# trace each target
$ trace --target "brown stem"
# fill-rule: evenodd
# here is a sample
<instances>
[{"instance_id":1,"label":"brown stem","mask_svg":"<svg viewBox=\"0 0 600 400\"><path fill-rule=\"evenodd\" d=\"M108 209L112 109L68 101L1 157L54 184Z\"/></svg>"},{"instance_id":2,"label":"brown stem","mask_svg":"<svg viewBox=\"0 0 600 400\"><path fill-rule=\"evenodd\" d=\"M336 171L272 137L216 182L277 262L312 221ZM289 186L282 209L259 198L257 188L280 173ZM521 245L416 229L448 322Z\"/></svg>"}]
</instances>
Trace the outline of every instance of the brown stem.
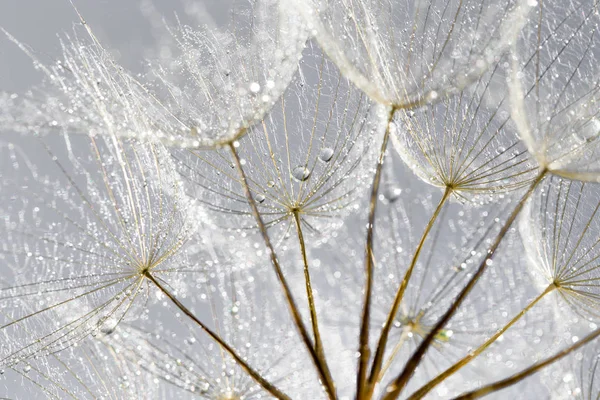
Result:
<instances>
[{"instance_id":1,"label":"brown stem","mask_svg":"<svg viewBox=\"0 0 600 400\"><path fill-rule=\"evenodd\" d=\"M467 400L476 399L487 395L513 385L536 373L543 368L559 360L600 336L600 329L597 329L575 344L566 348L554 355L525 369L520 372L509 377L503 380L498 381L457 397L452 400Z\"/></svg>"},{"instance_id":2,"label":"brown stem","mask_svg":"<svg viewBox=\"0 0 600 400\"><path fill-rule=\"evenodd\" d=\"M315 350L329 381L333 382L329 368L326 359L320 334L318 323L317 314L313 293L305 243L299 215L299 211L295 210L293 213L295 223L303 261L304 269L305 283L309 308L311 317L311 321L315 345Z\"/></svg>"},{"instance_id":3,"label":"brown stem","mask_svg":"<svg viewBox=\"0 0 600 400\"><path fill-rule=\"evenodd\" d=\"M376 383L373 383L373 385L380 382L391 365L397 354L403 346L409 337L410 330L404 329L398 341L394 347L390 356L386 361L382 368Z\"/></svg>"},{"instance_id":4,"label":"brown stem","mask_svg":"<svg viewBox=\"0 0 600 400\"><path fill-rule=\"evenodd\" d=\"M407 400L415 400L420 399L430 392L433 388L467 364L473 359L483 352L513 325L538 303L541 299L556 288L555 284L551 284L539 295L534 299L502 328L499 330L484 343L476 349L447 369L414 393Z\"/></svg>"},{"instance_id":5,"label":"brown stem","mask_svg":"<svg viewBox=\"0 0 600 400\"><path fill-rule=\"evenodd\" d=\"M227 352L244 371L249 375L261 386L268 392L275 397L282 400L291 400L287 395L282 392L264 378L259 373L246 363L242 357L218 335L209 328L203 323L186 307L173 295L147 270L143 275L150 281L166 296L187 316L191 319Z\"/></svg>"},{"instance_id":6,"label":"brown stem","mask_svg":"<svg viewBox=\"0 0 600 400\"><path fill-rule=\"evenodd\" d=\"M388 115L387 124L380 151L370 197L365 257L366 280L359 343L359 354L360 354L357 379L357 399L362 398L366 382L367 365L370 358L369 339L370 307L372 292L373 270L373 246L375 219L378 193L380 185L384 160L390 134L390 124L396 108L391 108Z\"/></svg>"},{"instance_id":7,"label":"brown stem","mask_svg":"<svg viewBox=\"0 0 600 400\"><path fill-rule=\"evenodd\" d=\"M444 193L425 228L421 238L413 255L412 259L396 293L395 298L384 325L381 332L372 366L371 372L368 383L369 398L371 397L375 384L379 379L379 374L382 368L383 358L385 351L390 330L407 286L411 278L413 271L423 247L426 239L441 211L444 205L449 198L452 192L452 187L446 187Z\"/></svg>"},{"instance_id":8,"label":"brown stem","mask_svg":"<svg viewBox=\"0 0 600 400\"><path fill-rule=\"evenodd\" d=\"M268 233L250 189L245 172L242 166L240 158L233 143L228 144L232 154L237 168L240 174L246 194L246 196L259 229L270 256L271 263L284 293L285 299L295 324L316 368L320 378L330 399L335 399L336 396L334 383L329 379L324 367L321 363L307 330L304 324L286 279L282 271Z\"/></svg>"},{"instance_id":9,"label":"brown stem","mask_svg":"<svg viewBox=\"0 0 600 400\"><path fill-rule=\"evenodd\" d=\"M391 400L397 398L410 379L413 373L421 361L423 356L433 342L437 334L445 325L449 321L486 270L488 265L488 261L491 260L495 252L508 231L510 227L533 192L546 175L547 169L542 169L527 191L515 207L489 249L485 257L475 272L462 290L455 299L450 307L420 344L406 364L403 370L386 389L386 393L382 400Z\"/></svg>"}]
</instances>

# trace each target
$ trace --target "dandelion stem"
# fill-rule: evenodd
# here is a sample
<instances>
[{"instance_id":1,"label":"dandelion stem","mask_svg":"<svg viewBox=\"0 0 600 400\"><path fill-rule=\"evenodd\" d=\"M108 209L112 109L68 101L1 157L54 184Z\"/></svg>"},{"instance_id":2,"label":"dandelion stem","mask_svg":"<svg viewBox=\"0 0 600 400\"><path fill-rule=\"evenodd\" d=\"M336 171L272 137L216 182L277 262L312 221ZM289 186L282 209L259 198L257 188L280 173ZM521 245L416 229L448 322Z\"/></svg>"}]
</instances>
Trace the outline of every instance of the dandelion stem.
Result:
<instances>
[{"instance_id":1,"label":"dandelion stem","mask_svg":"<svg viewBox=\"0 0 600 400\"><path fill-rule=\"evenodd\" d=\"M486 255L475 272L462 290L454 300L450 307L420 344L406 364L403 370L392 382L386 389L386 393L382 400L391 400L397 398L410 379L414 371L420 363L423 356L433 342L438 331L440 331L451 318L457 310L486 270L488 265L488 261L491 260L495 252L518 215L531 195L546 175L547 170L543 169L533 181L527 191L515 207L493 242Z\"/></svg>"},{"instance_id":2,"label":"dandelion stem","mask_svg":"<svg viewBox=\"0 0 600 400\"><path fill-rule=\"evenodd\" d=\"M555 284L551 284L539 295L534 299L522 310L503 327L476 349L447 369L414 393L407 400L416 400L422 398L440 383L460 369L484 351L530 310L543 298L549 293L556 289Z\"/></svg>"},{"instance_id":3,"label":"dandelion stem","mask_svg":"<svg viewBox=\"0 0 600 400\"><path fill-rule=\"evenodd\" d=\"M386 361L385 365L382 368L376 383L380 382L391 365L397 354L404 344L409 337L410 329L404 329L398 341L394 347L390 356ZM375 383L372 384L375 385Z\"/></svg>"},{"instance_id":4,"label":"dandelion stem","mask_svg":"<svg viewBox=\"0 0 600 400\"><path fill-rule=\"evenodd\" d=\"M523 380L549 365L559 360L592 341L600 335L600 329L597 329L575 344L562 350L554 355L523 370L522 371L507 378L490 384L473 391L457 397L452 400L465 400L476 399L511 386Z\"/></svg>"},{"instance_id":5,"label":"dandelion stem","mask_svg":"<svg viewBox=\"0 0 600 400\"><path fill-rule=\"evenodd\" d=\"M384 160L390 134L390 125L396 109L391 107L387 119L387 124L380 151L372 186L369 205L369 211L365 252L365 260L366 280L360 333L359 340L359 352L360 356L358 369L357 382L357 399L363 398L363 393L366 383L367 365L370 358L369 339L370 307L372 292L373 270L374 268L373 263L374 257L373 250L373 246L375 219L378 193L380 185Z\"/></svg>"},{"instance_id":6,"label":"dandelion stem","mask_svg":"<svg viewBox=\"0 0 600 400\"><path fill-rule=\"evenodd\" d=\"M381 332L372 366L371 372L368 383L368 387L369 393L372 393L376 382L380 379L379 373L381 372L384 355L390 330L406 289L411 278L412 273L417 262L425 241L442 209L452 193L452 188L447 186L423 233L414 253L409 266L404 276L396 293L395 298Z\"/></svg>"},{"instance_id":7,"label":"dandelion stem","mask_svg":"<svg viewBox=\"0 0 600 400\"><path fill-rule=\"evenodd\" d=\"M229 147L233 156L245 190L246 196L270 256L271 262L283 291L294 322L306 347L309 352L321 380L330 399L336 399L335 387L332 381L328 380L328 376L323 365L322 365L305 326L286 279L282 271L278 260L266 228L249 187L246 175L244 170L238 153L233 143L229 143Z\"/></svg>"},{"instance_id":8,"label":"dandelion stem","mask_svg":"<svg viewBox=\"0 0 600 400\"><path fill-rule=\"evenodd\" d=\"M295 223L303 261L304 267L305 284L306 288L308 303L310 312L316 352L320 362L327 376L328 381L333 382L329 368L327 363L319 330L316 307L315 306L310 274L304 237L298 210L294 210L293 213Z\"/></svg>"},{"instance_id":9,"label":"dandelion stem","mask_svg":"<svg viewBox=\"0 0 600 400\"><path fill-rule=\"evenodd\" d=\"M245 372L249 375L261 386L272 395L278 399L287 400L291 400L288 396L282 392L264 378L255 370L243 360L241 356L218 335L209 328L203 323L186 307L172 294L148 271L143 274L187 316L191 319L226 351Z\"/></svg>"}]
</instances>

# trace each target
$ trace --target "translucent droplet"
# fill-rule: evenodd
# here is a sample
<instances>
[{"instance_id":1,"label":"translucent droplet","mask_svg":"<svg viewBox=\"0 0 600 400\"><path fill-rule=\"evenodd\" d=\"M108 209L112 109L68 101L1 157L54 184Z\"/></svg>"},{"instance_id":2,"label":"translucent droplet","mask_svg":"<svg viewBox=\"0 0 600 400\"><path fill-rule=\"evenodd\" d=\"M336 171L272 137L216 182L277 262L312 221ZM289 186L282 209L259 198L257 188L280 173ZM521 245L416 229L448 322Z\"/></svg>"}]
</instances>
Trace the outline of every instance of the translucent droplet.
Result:
<instances>
[{"instance_id":1,"label":"translucent droplet","mask_svg":"<svg viewBox=\"0 0 600 400\"><path fill-rule=\"evenodd\" d=\"M26 374L27 373L31 371L31 367L32 366L28 365L24 367L23 370Z\"/></svg>"},{"instance_id":2,"label":"translucent droplet","mask_svg":"<svg viewBox=\"0 0 600 400\"><path fill-rule=\"evenodd\" d=\"M275 182L273 180L269 180L267 183L267 185L270 189L271 188L275 186Z\"/></svg>"},{"instance_id":3,"label":"translucent droplet","mask_svg":"<svg viewBox=\"0 0 600 400\"><path fill-rule=\"evenodd\" d=\"M266 198L263 194L260 193L256 195L255 198L258 203L262 203L264 202Z\"/></svg>"},{"instance_id":4,"label":"translucent droplet","mask_svg":"<svg viewBox=\"0 0 600 400\"><path fill-rule=\"evenodd\" d=\"M295 179L299 181L305 181L310 177L311 173L311 172L307 167L303 166L297 166L297 167L293 169L292 174Z\"/></svg>"},{"instance_id":5,"label":"translucent droplet","mask_svg":"<svg viewBox=\"0 0 600 400\"><path fill-rule=\"evenodd\" d=\"M207 393L210 388L210 384L208 382L204 382L199 385L199 386L201 393Z\"/></svg>"},{"instance_id":6,"label":"translucent droplet","mask_svg":"<svg viewBox=\"0 0 600 400\"><path fill-rule=\"evenodd\" d=\"M259 92L261 87L260 87L259 83L255 82L252 82L250 85L250 91L253 93L257 93Z\"/></svg>"},{"instance_id":7,"label":"translucent droplet","mask_svg":"<svg viewBox=\"0 0 600 400\"><path fill-rule=\"evenodd\" d=\"M114 327L103 327L102 329L101 327L101 332L106 335L110 335L111 334L115 331Z\"/></svg>"},{"instance_id":8,"label":"translucent droplet","mask_svg":"<svg viewBox=\"0 0 600 400\"><path fill-rule=\"evenodd\" d=\"M322 148L319 155L319 159L324 162L328 162L332 159L334 152L335 151L331 148L325 147L326 148Z\"/></svg>"},{"instance_id":9,"label":"translucent droplet","mask_svg":"<svg viewBox=\"0 0 600 400\"><path fill-rule=\"evenodd\" d=\"M395 202L400 196L402 192L402 189L398 187L389 187L384 193L385 198L391 203Z\"/></svg>"}]
</instances>

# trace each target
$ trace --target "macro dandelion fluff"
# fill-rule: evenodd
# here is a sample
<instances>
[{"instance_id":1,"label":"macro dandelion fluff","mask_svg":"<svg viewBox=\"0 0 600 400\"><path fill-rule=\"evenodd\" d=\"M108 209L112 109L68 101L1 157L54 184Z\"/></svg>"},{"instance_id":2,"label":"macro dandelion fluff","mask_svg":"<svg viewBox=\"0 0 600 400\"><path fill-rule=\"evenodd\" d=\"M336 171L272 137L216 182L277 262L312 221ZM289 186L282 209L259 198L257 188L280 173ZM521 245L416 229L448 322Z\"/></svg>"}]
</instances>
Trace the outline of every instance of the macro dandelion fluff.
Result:
<instances>
[{"instance_id":1,"label":"macro dandelion fluff","mask_svg":"<svg viewBox=\"0 0 600 400\"><path fill-rule=\"evenodd\" d=\"M556 291L562 301L576 313L597 321L599 317L598 308L600 297L598 280L600 280L598 258L600 258L598 235L598 225L600 221L598 197L599 193L597 185L551 177L540 191L536 193L527 207L520 224L521 233L527 250L526 254L532 269L531 273L536 275L542 289Z\"/></svg>"},{"instance_id":2,"label":"macro dandelion fluff","mask_svg":"<svg viewBox=\"0 0 600 400\"><path fill-rule=\"evenodd\" d=\"M525 2L505 0L499 2L416 0L405 0L398 2L375 0L361 1L313 0L307 5L303 2L297 3L323 49L339 67L341 71L361 89L377 102L399 108L410 108L415 105L438 100L448 93L460 91L478 78L506 48L524 21L529 7Z\"/></svg>"},{"instance_id":3,"label":"macro dandelion fluff","mask_svg":"<svg viewBox=\"0 0 600 400\"><path fill-rule=\"evenodd\" d=\"M194 315L170 292L182 278L191 281L203 266L190 263L185 247L198 226L192 221L203 218L184 196L169 157L162 145L125 143L116 138L88 138L81 136L76 138L89 142L89 152L79 156L72 153L72 142L66 137L65 158L73 164L70 168L58 159L57 153L47 145L42 146L56 166L58 181L31 168L31 162L11 145L6 146L7 158L15 169L28 169L30 175L16 182L5 181L6 193L17 201L6 200L2 203L13 206L7 210L3 228L9 241L5 242L3 252L15 267L16 285L2 288L2 335L5 339L1 365L9 366L70 347L94 333L112 331L126 318L134 319L149 300L150 287L157 288L235 359L246 372L268 389L278 393L276 389L256 373L221 339ZM40 322L50 312L59 316L51 325ZM16 196L10 185L16 189L31 191L32 197ZM210 246L203 245L203 249L209 252Z\"/></svg>"},{"instance_id":4,"label":"macro dandelion fluff","mask_svg":"<svg viewBox=\"0 0 600 400\"><path fill-rule=\"evenodd\" d=\"M202 30L181 24L173 33L178 49L179 56L154 71L157 91L162 93L169 110L178 121L182 121L188 128L182 135L189 140L180 143L185 147L213 147L230 143L242 137L248 128L262 120L287 87L298 67L298 63L308 35L298 16L282 6L279 1L270 0L236 1L234 5L235 14L227 30L206 29ZM171 134L166 130L162 130L166 135Z\"/></svg>"},{"instance_id":5,"label":"macro dandelion fluff","mask_svg":"<svg viewBox=\"0 0 600 400\"><path fill-rule=\"evenodd\" d=\"M164 149L159 146L125 143L115 138L105 140L80 137L77 154L73 153L72 142L66 139L67 146L40 145L37 149L53 163L52 170L39 171L23 151L11 144L2 146L3 159L13 170L12 177L2 177L2 203L4 210L2 255L7 264L12 265L15 285L2 287L2 334L4 338L2 365L8 365L70 346L111 324L118 324L128 314L134 316L140 304L145 302L147 286L144 274L152 272L166 277L177 269L194 269L186 260L184 247L195 227L189 224L187 207ZM39 321L50 312L59 316L52 323L44 324Z\"/></svg>"},{"instance_id":6,"label":"macro dandelion fluff","mask_svg":"<svg viewBox=\"0 0 600 400\"><path fill-rule=\"evenodd\" d=\"M571 179L598 181L598 149L600 126L598 118L598 96L600 73L598 66L598 27L600 23L596 1L581 0L567 3L558 2L540 3L532 10L530 19L515 47L513 58L512 74L509 86L514 119L519 129L520 136L541 167L547 168L551 173Z\"/></svg>"},{"instance_id":7,"label":"macro dandelion fluff","mask_svg":"<svg viewBox=\"0 0 600 400\"><path fill-rule=\"evenodd\" d=\"M239 155L243 160L247 175L249 188L272 236L279 241L281 237L295 231L296 219L308 232L319 233L332 230L338 221L342 221L345 214L353 210L362 187L369 183L368 175L369 161L372 157L371 145L379 127L369 100L341 76L333 65L316 49L307 49L297 75L285 94L263 121L247 131L247 135L236 144ZM255 225L249 208L241 179L233 168L234 164L226 149L220 151L186 150L173 152L181 173L189 184L188 193L216 212L214 218L230 229Z\"/></svg>"},{"instance_id":8,"label":"macro dandelion fluff","mask_svg":"<svg viewBox=\"0 0 600 400\"><path fill-rule=\"evenodd\" d=\"M195 150L174 152L174 158L179 161L181 174L190 184L191 195L223 216L215 215L216 221L223 220L233 230L252 222L246 217L256 213L248 207L247 190L251 193L256 208L271 236L279 242L286 236L297 236L304 264L307 293L315 337L319 338L315 307L313 303L305 239L308 233L322 234L333 231L345 215L353 210L361 188L369 182L366 178L372 140L381 130L367 97L356 89L315 49L307 49L298 74L282 98L265 120L249 129L246 136L234 144L234 148L212 151ZM243 168L246 178L231 169L238 163ZM237 216L246 216L241 222ZM232 158L227 152L235 151Z\"/></svg>"},{"instance_id":9,"label":"macro dandelion fluff","mask_svg":"<svg viewBox=\"0 0 600 400\"><path fill-rule=\"evenodd\" d=\"M394 127L391 137L394 148L419 177L432 185L451 190L453 197L474 203L486 201L488 197L520 188L527 185L534 178L537 168L519 139L515 128L504 105L504 96L497 95L504 90L497 83L502 77L500 63L471 87L458 94L414 110L400 110L395 114ZM500 99L492 99L493 95Z\"/></svg>"},{"instance_id":10,"label":"macro dandelion fluff","mask_svg":"<svg viewBox=\"0 0 600 400\"><path fill-rule=\"evenodd\" d=\"M61 41L62 59L51 65L43 64L33 52L8 33L8 37L32 58L37 68L44 73L45 83L25 97L6 96L5 105L11 108L10 117L0 119L1 127L5 130L28 132L58 132L113 135L150 141L158 141L177 147L211 147L232 141L244 134L246 128L262 118L284 90L295 71L306 37L302 24L294 23L294 15L281 11L275 19L271 14L280 7L277 1L261 0L240 7L237 24L228 29L195 29L183 24L171 29L179 56L164 65L156 65L148 75L134 75L115 62L80 15L80 19L84 29L75 29L72 37L66 37Z\"/></svg>"},{"instance_id":11,"label":"macro dandelion fluff","mask_svg":"<svg viewBox=\"0 0 600 400\"><path fill-rule=\"evenodd\" d=\"M430 332L448 304L463 287L486 254L486 248L501 227L501 218L506 208L490 207L464 208L459 204L451 204L441 212L430 234L430 240L424 244L408 285L391 320L389 313L399 287L411 262L412 252L419 242L420 232L427 223L424 217L435 209L437 191L409 174L407 168L390 167L388 171L398 174L392 181L403 188L402 193L391 198L380 210L380 223L375 239L375 270L373 306L371 330L375 341L371 343L375 354L381 354L381 364L372 372L375 397L379 396L391 378L398 374L414 350ZM488 380L501 371L510 372L500 355L504 349L523 349L533 346L518 335L506 334L493 346L492 356L479 359L476 355L484 351L473 347L491 337L495 343L500 335L496 333L506 317L519 312L528 295L522 283L530 279L523 270L524 264L515 262L511 256L519 247L519 237L512 234L495 263L499 269L493 269L483 277L479 286L445 327L436 333L431 349L424 357L422 365L415 373L406 389L411 399L419 398L428 392L435 398L444 398L473 387L476 383ZM341 300L345 305L351 300L360 304L359 288L362 284L362 271L352 261L351 249L359 248L359 243L345 235L340 235L330 247L343 249L342 253L349 254L350 260L342 259L335 263L338 276L350 277L341 282ZM551 326L548 316L535 314L528 321L528 333ZM344 336L351 336L357 326L352 316L339 316ZM381 341L381 329L390 322L387 342ZM514 364L527 362L527 358L514 355L510 358ZM456 369L454 365L466 356L469 360ZM421 389L435 378L436 382L423 393Z\"/></svg>"},{"instance_id":12,"label":"macro dandelion fluff","mask_svg":"<svg viewBox=\"0 0 600 400\"><path fill-rule=\"evenodd\" d=\"M236 362L205 337L197 334L196 330L185 321L178 321L168 327L150 331L125 324L113 334L100 337L104 345L121 355L130 365L150 376L162 385L166 396L180 398L188 394L194 398L232 400L265 398L268 394L257 385ZM223 339L234 346L268 379L289 391L301 391L308 396L308 388L303 390L302 386L307 383L305 372L288 368L296 356L288 351L293 342L285 326L264 307L265 298L257 294L258 282L250 282L238 273L211 272L201 286L201 297L205 300L198 301L197 308L208 309L212 319L211 324L220 334Z\"/></svg>"},{"instance_id":13,"label":"macro dandelion fluff","mask_svg":"<svg viewBox=\"0 0 600 400\"><path fill-rule=\"evenodd\" d=\"M127 71L76 9L74 33L63 37L58 54L45 55L19 42L18 28L7 29L6 42L29 56L45 81L25 93L0 93L0 305L0 396L66 398L204 398L212 400L277 399L381 400L435 398L558 398L575 378L556 386L548 382L541 370L580 356L600 334L596 268L598 235L597 150L597 1L355 0L233 0L209 17L208 2L182 0L184 12L172 22L161 20L156 6L144 1L141 12L149 18L159 48L143 49L142 74ZM583 362L581 369L594 376L597 362ZM569 394L594 396L596 391L571 388Z\"/></svg>"},{"instance_id":14,"label":"macro dandelion fluff","mask_svg":"<svg viewBox=\"0 0 600 400\"><path fill-rule=\"evenodd\" d=\"M588 400L597 399L600 394L600 359L597 345L592 344L584 348L580 351L574 353L560 362L552 366L542 373L544 379L548 382L548 386L553 389L557 399L569 399Z\"/></svg>"},{"instance_id":15,"label":"macro dandelion fluff","mask_svg":"<svg viewBox=\"0 0 600 400\"><path fill-rule=\"evenodd\" d=\"M137 369L134 365L129 364L116 353L101 344L88 341L56 354L36 360L30 360L12 367L5 374L18 374L22 380L21 388L25 394L31 398L68 399L92 399L103 398L112 400L138 398L146 396L160 396L156 386L152 384L150 376L142 376L136 373Z\"/></svg>"}]
</instances>

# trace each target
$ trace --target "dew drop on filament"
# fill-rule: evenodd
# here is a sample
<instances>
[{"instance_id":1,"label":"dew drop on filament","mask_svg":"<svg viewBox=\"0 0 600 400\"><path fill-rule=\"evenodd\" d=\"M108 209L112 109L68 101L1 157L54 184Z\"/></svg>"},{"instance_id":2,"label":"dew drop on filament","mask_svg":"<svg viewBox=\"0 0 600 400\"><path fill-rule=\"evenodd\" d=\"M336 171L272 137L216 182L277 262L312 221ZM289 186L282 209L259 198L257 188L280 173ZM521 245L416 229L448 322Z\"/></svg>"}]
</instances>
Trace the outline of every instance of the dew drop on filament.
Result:
<instances>
[{"instance_id":1,"label":"dew drop on filament","mask_svg":"<svg viewBox=\"0 0 600 400\"><path fill-rule=\"evenodd\" d=\"M255 82L252 82L250 85L250 91L255 94L259 92L261 88L259 83Z\"/></svg>"},{"instance_id":2,"label":"dew drop on filament","mask_svg":"<svg viewBox=\"0 0 600 400\"><path fill-rule=\"evenodd\" d=\"M322 148L319 155L319 159L324 162L328 162L332 159L334 152L334 150L330 148L324 147L326 148Z\"/></svg>"},{"instance_id":3,"label":"dew drop on filament","mask_svg":"<svg viewBox=\"0 0 600 400\"><path fill-rule=\"evenodd\" d=\"M258 203L262 203L264 202L266 198L263 194L260 193L256 195L255 198Z\"/></svg>"},{"instance_id":4,"label":"dew drop on filament","mask_svg":"<svg viewBox=\"0 0 600 400\"><path fill-rule=\"evenodd\" d=\"M292 174L295 179L301 182L308 180L311 174L311 172L307 167L303 166L298 166L293 169Z\"/></svg>"}]
</instances>

